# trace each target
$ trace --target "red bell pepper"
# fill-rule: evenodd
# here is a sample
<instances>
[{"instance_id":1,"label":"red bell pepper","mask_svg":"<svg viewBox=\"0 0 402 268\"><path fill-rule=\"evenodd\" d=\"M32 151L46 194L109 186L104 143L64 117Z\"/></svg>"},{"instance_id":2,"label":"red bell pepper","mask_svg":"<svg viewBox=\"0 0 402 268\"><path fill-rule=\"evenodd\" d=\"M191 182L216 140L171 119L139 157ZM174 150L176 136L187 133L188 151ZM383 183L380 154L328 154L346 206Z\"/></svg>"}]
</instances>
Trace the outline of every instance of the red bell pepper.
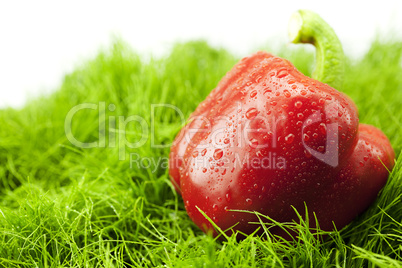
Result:
<instances>
[{"instance_id":1,"label":"red bell pepper","mask_svg":"<svg viewBox=\"0 0 402 268\"><path fill-rule=\"evenodd\" d=\"M311 43L316 46L316 68L312 78L303 75L288 61L265 52L259 52L242 59L222 80L191 116L188 123L177 136L171 149L169 174L173 183L182 196L189 216L204 231L212 230L213 226L201 211L223 230L232 227L247 234L252 233L259 225L249 223L258 221L255 214L236 211L241 210L256 211L280 222L297 220L296 210L302 213L307 205L311 222L315 222L313 211L322 230L332 230L335 226L339 229L345 226L370 205L386 182L389 172L393 168L395 155L388 138L375 127L359 123L357 108L351 99L339 91L342 87L344 58L341 45L332 28L313 12L300 10L291 18L290 33L293 42Z\"/></svg>"}]
</instances>

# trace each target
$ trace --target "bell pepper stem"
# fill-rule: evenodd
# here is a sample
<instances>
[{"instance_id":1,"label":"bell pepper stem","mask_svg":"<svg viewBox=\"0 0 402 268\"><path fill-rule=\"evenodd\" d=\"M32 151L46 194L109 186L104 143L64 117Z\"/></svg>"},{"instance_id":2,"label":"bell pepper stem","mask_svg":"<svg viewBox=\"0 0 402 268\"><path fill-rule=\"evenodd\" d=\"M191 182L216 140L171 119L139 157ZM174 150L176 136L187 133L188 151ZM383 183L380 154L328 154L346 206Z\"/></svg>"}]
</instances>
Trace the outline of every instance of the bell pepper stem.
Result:
<instances>
[{"instance_id":1,"label":"bell pepper stem","mask_svg":"<svg viewBox=\"0 0 402 268\"><path fill-rule=\"evenodd\" d=\"M312 75L312 78L327 84L336 89L342 90L343 83L345 59L341 43L332 28L317 14L311 11L305 10L299 10L292 15L289 22L289 36L292 43L310 43L316 47L316 65Z\"/></svg>"}]
</instances>

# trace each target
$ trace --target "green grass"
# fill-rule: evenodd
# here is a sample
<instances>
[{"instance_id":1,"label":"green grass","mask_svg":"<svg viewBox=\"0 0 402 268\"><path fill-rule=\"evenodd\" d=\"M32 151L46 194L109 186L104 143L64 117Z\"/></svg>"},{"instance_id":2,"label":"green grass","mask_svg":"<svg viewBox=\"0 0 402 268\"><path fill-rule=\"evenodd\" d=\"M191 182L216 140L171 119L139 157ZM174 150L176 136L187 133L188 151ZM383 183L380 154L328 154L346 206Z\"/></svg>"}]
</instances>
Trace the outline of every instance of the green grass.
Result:
<instances>
[{"instance_id":1,"label":"green grass","mask_svg":"<svg viewBox=\"0 0 402 268\"><path fill-rule=\"evenodd\" d=\"M140 141L142 134L141 126L133 122L128 124L125 133L116 131L122 116L138 115L144 118L149 131L152 123L156 131L155 140L156 144L169 144L181 126L180 116L172 109L157 109L152 119L151 104L166 103L178 106L186 118L190 114L238 59L223 49L212 48L204 42L192 42L176 45L167 57L145 61L122 42L118 41L66 76L60 89L53 94L32 100L22 109L5 109L0 111L0 267L252 267L402 267L402 161L400 156L388 182L375 203L351 224L339 232L323 233L324 237L311 235L306 222L287 224L300 234L292 243L275 239L267 240L254 235L237 242L233 237L222 241L217 241L201 232L187 216L181 199L174 190L169 180L166 165L146 168L130 167L130 152L151 159L166 159L170 148L151 148L150 138L138 149L126 148L125 155L119 154L124 146L120 138L124 133L130 142ZM374 42L366 55L358 60L348 62L344 90L358 105L361 122L373 124L383 130L390 139L398 157L402 148L402 42ZM98 110L84 109L74 116L71 133L80 141L92 142L99 139L99 108L105 105L106 144L99 148L78 148L67 139L64 128L65 118L71 108L81 103L95 103ZM291 60L303 73L310 74L314 60L312 52L301 47L297 49L289 48L274 52ZM115 104L115 111L108 110L109 104Z\"/></svg>"}]
</instances>

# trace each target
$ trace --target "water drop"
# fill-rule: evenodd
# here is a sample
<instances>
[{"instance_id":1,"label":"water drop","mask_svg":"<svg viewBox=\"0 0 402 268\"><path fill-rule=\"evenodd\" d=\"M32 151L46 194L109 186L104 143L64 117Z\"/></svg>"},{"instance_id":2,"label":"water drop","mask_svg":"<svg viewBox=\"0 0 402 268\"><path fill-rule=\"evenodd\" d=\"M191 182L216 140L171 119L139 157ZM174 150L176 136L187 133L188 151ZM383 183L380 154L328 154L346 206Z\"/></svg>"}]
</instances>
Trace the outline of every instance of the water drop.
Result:
<instances>
[{"instance_id":1,"label":"water drop","mask_svg":"<svg viewBox=\"0 0 402 268\"><path fill-rule=\"evenodd\" d=\"M230 140L229 138L225 138L224 140L224 144L229 144Z\"/></svg>"},{"instance_id":2,"label":"water drop","mask_svg":"<svg viewBox=\"0 0 402 268\"><path fill-rule=\"evenodd\" d=\"M251 99L252 98L256 96L257 95L257 91L255 90L253 90L250 94Z\"/></svg>"},{"instance_id":3,"label":"water drop","mask_svg":"<svg viewBox=\"0 0 402 268\"><path fill-rule=\"evenodd\" d=\"M251 108L247 110L246 114L246 118L250 120L254 118L258 113L258 110L255 108Z\"/></svg>"},{"instance_id":4,"label":"water drop","mask_svg":"<svg viewBox=\"0 0 402 268\"><path fill-rule=\"evenodd\" d=\"M294 140L294 136L295 138L294 134L290 134L285 137L285 141L289 144L291 144Z\"/></svg>"},{"instance_id":5,"label":"water drop","mask_svg":"<svg viewBox=\"0 0 402 268\"><path fill-rule=\"evenodd\" d=\"M248 205L252 205L252 199L248 198L247 197L246 201Z\"/></svg>"},{"instance_id":6,"label":"water drop","mask_svg":"<svg viewBox=\"0 0 402 268\"><path fill-rule=\"evenodd\" d=\"M287 69L282 69L278 71L276 77L278 78L282 78L288 75L288 73Z\"/></svg>"},{"instance_id":7,"label":"water drop","mask_svg":"<svg viewBox=\"0 0 402 268\"><path fill-rule=\"evenodd\" d=\"M295 105L296 108L301 108L302 106L302 102L300 101L296 101L294 105Z\"/></svg>"},{"instance_id":8,"label":"water drop","mask_svg":"<svg viewBox=\"0 0 402 268\"><path fill-rule=\"evenodd\" d=\"M265 95L267 95L273 91L271 89L267 89L262 93Z\"/></svg>"},{"instance_id":9,"label":"water drop","mask_svg":"<svg viewBox=\"0 0 402 268\"><path fill-rule=\"evenodd\" d=\"M202 170L203 173L206 173L207 172L207 168L203 167Z\"/></svg>"},{"instance_id":10,"label":"water drop","mask_svg":"<svg viewBox=\"0 0 402 268\"><path fill-rule=\"evenodd\" d=\"M217 160L221 158L222 158L223 154L223 150L221 149L217 149L214 151L214 155L213 156L215 160Z\"/></svg>"},{"instance_id":11,"label":"water drop","mask_svg":"<svg viewBox=\"0 0 402 268\"><path fill-rule=\"evenodd\" d=\"M258 141L257 140L253 138L254 139L249 140L249 141L251 147L256 148L258 145Z\"/></svg>"},{"instance_id":12,"label":"water drop","mask_svg":"<svg viewBox=\"0 0 402 268\"><path fill-rule=\"evenodd\" d=\"M207 151L207 149L205 149L201 151L201 155L204 156L205 156L205 155Z\"/></svg>"}]
</instances>

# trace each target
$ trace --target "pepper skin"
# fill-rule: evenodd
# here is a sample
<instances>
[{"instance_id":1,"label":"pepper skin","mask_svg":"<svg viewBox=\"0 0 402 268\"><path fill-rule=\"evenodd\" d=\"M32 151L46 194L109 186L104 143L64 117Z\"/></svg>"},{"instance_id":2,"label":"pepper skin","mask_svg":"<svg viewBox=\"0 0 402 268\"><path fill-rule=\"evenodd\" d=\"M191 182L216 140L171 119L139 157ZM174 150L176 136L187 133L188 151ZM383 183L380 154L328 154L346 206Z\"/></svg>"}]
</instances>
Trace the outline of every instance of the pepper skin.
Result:
<instances>
[{"instance_id":1,"label":"pepper skin","mask_svg":"<svg viewBox=\"0 0 402 268\"><path fill-rule=\"evenodd\" d=\"M322 51L320 57L325 60L320 68L317 63L316 72L322 82L302 74L288 61L265 52L259 52L243 59L233 67L210 94L197 108L186 125L177 136L171 149L169 171L172 182L183 198L189 217L205 232L212 231L216 234L211 223L199 210L203 211L222 231L231 227L246 234L254 232L259 225L249 223L259 221L255 214L232 210L256 211L280 222L289 222L297 219L295 209L303 215L306 204L309 211L310 222L315 223L313 211L322 230L340 229L349 223L372 203L385 183L394 164L395 154L386 136L375 127L359 123L357 108L352 100L326 83L341 86L342 66L328 63L334 60L325 56L326 51ZM299 19L305 22L310 18L316 21L320 19L315 13L300 10ZM327 74L339 72L335 77ZM343 54L336 47L336 53Z\"/></svg>"}]
</instances>

